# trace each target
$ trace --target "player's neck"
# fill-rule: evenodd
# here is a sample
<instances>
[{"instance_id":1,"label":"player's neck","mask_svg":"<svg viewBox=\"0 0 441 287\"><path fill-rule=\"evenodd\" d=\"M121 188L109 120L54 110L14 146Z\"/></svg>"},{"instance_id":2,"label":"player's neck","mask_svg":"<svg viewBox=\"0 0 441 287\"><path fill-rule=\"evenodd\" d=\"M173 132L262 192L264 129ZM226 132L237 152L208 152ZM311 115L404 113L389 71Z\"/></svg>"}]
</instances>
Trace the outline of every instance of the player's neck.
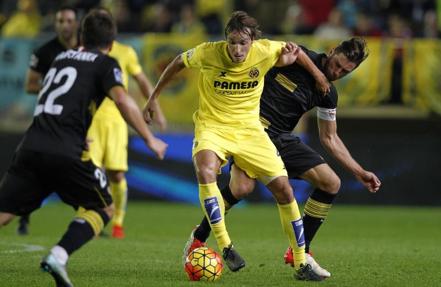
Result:
<instances>
[{"instance_id":1,"label":"player's neck","mask_svg":"<svg viewBox=\"0 0 441 287\"><path fill-rule=\"evenodd\" d=\"M78 41L76 37L68 38L70 39L65 39L61 37L58 37L58 39L63 46L67 49L72 49L77 47L78 45Z\"/></svg>"}]
</instances>

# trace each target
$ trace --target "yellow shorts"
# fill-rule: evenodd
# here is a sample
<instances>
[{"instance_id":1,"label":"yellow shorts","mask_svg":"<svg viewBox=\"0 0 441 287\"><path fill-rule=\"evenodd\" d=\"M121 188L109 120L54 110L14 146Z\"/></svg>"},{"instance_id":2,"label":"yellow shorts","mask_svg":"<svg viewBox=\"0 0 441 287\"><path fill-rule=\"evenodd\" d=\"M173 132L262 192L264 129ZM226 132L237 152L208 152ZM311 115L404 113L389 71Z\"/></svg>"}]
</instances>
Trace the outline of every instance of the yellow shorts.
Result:
<instances>
[{"instance_id":1,"label":"yellow shorts","mask_svg":"<svg viewBox=\"0 0 441 287\"><path fill-rule=\"evenodd\" d=\"M229 157L233 158L235 164L240 168L246 172L249 177L258 179L266 185L274 179L280 176L288 176L283 162L276 148L266 133L261 126L251 128L241 129L218 127L209 127L202 124L196 125L192 154L193 156L198 152L202 150L210 150L216 153L222 162L222 166L226 164Z\"/></svg>"},{"instance_id":2,"label":"yellow shorts","mask_svg":"<svg viewBox=\"0 0 441 287\"><path fill-rule=\"evenodd\" d=\"M127 125L119 114L118 117L102 116L95 116L88 131L87 138L91 140L89 144L89 154L90 158L94 164L107 170L124 171L128 171L128 154L127 150L128 142L128 130ZM83 154L83 158L88 156Z\"/></svg>"}]
</instances>

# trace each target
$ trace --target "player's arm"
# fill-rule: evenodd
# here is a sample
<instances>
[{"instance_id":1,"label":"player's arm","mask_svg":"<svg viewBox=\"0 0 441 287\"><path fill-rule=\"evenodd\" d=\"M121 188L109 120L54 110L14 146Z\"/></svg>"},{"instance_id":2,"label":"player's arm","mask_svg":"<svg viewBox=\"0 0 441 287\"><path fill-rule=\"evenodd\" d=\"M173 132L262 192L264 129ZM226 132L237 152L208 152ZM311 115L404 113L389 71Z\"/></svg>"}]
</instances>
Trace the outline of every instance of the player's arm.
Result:
<instances>
[{"instance_id":1,"label":"player's arm","mask_svg":"<svg viewBox=\"0 0 441 287\"><path fill-rule=\"evenodd\" d=\"M157 83L147 104L144 110L144 118L147 123L151 123L154 112L158 105L157 99L162 91L173 78L175 75L185 68L185 65L181 55L178 55L165 69L162 73Z\"/></svg>"},{"instance_id":2,"label":"player's arm","mask_svg":"<svg viewBox=\"0 0 441 287\"><path fill-rule=\"evenodd\" d=\"M28 69L26 76L25 83L25 91L30 94L35 94L36 96L39 92L41 88L42 79L42 75L38 72L35 71L31 69Z\"/></svg>"},{"instance_id":3,"label":"player's arm","mask_svg":"<svg viewBox=\"0 0 441 287\"><path fill-rule=\"evenodd\" d=\"M318 119L319 131L319 135L321 143L328 153L332 155L341 165L355 176L370 192L374 193L378 191L380 187L381 183L375 174L369 171L364 170L353 158L343 142L340 138L337 133L337 125L335 120L325 120L320 118Z\"/></svg>"},{"instance_id":4,"label":"player's arm","mask_svg":"<svg viewBox=\"0 0 441 287\"><path fill-rule=\"evenodd\" d=\"M290 65L296 62L304 68L313 76L316 81L316 87L321 93L326 94L330 92L330 88L331 86L325 75L318 68L304 51L296 44L292 42L287 42L285 46L282 48L282 52L275 66L280 67Z\"/></svg>"},{"instance_id":5,"label":"player's arm","mask_svg":"<svg viewBox=\"0 0 441 287\"><path fill-rule=\"evenodd\" d=\"M130 126L134 128L137 133L143 138L147 146L156 154L158 158L163 159L167 148L167 144L162 141L154 136L144 121L142 114L134 100L128 95L122 86L115 86L110 89L109 94L114 101L121 114L125 120Z\"/></svg>"},{"instance_id":6,"label":"player's arm","mask_svg":"<svg viewBox=\"0 0 441 287\"><path fill-rule=\"evenodd\" d=\"M150 97L153 92L153 87L147 76L142 72L139 73L133 76L133 77L136 81L145 99L148 101ZM161 131L165 131L167 127L167 122L165 117L160 106L159 102L156 103L158 104L153 107L154 109L153 120L159 127Z\"/></svg>"}]
</instances>

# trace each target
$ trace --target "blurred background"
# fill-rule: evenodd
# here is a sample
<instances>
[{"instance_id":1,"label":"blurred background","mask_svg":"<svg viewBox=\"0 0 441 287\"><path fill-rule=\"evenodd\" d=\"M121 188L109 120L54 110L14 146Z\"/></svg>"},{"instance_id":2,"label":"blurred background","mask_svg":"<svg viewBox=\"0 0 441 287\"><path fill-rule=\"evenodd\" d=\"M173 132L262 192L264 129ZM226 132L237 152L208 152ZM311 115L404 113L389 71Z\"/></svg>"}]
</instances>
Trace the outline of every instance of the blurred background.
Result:
<instances>
[{"instance_id":1,"label":"blurred background","mask_svg":"<svg viewBox=\"0 0 441 287\"><path fill-rule=\"evenodd\" d=\"M6 171L15 148L32 119L36 98L25 93L23 85L31 54L34 49L54 36L54 15L57 8L63 5L70 5L78 8L80 17L90 9L99 5L109 8L117 21L119 32L118 39L136 49L145 72L154 84L164 68L176 55L205 41L223 40L223 28L232 11L243 10L258 19L265 38L294 41L318 52L326 52L342 40L352 36L364 36L368 42L370 56L356 71L336 83L339 92L338 127L339 134L357 161L367 169L376 173L384 183L378 195L371 195L349 174L329 158L320 146L314 111L306 116L296 132L309 144L324 156L342 179L342 187L337 202L346 203L389 205L441 205L441 191L437 181L441 176L441 0L197 0L74 0L70 1L42 0L0 0L0 176ZM129 145L129 171L127 175L130 199L161 200L198 203L197 186L191 161L191 150L193 134L192 114L198 105L197 72L186 71L181 73L161 96L160 101L169 123L169 130L158 135L169 143L169 151L165 161L156 161L136 135L131 135ZM293 180L297 200L302 203L312 189L305 182ZM271 196L262 186L258 186L248 201L272 201ZM145 103L134 83L129 90L142 108ZM228 169L224 169L219 181L222 186L228 182Z\"/></svg>"}]
</instances>

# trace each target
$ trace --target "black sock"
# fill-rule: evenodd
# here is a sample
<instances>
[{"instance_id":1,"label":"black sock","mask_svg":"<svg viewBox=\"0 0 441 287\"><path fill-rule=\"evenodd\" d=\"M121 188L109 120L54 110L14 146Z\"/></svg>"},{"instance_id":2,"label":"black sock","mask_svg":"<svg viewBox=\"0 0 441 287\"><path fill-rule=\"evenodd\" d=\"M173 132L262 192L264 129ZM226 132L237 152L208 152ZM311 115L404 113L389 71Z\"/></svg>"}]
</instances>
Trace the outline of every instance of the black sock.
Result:
<instances>
[{"instance_id":1,"label":"black sock","mask_svg":"<svg viewBox=\"0 0 441 287\"><path fill-rule=\"evenodd\" d=\"M82 218L75 218L70 224L66 232L58 243L58 245L64 248L69 256L75 251L92 239L96 235L90 223ZM100 210L96 212L102 217L105 226L110 219L104 211Z\"/></svg>"},{"instance_id":2,"label":"black sock","mask_svg":"<svg viewBox=\"0 0 441 287\"><path fill-rule=\"evenodd\" d=\"M206 242L210 234L211 230L210 224L209 223L206 217L204 217L201 222L197 229L195 230L194 235L195 238L203 242ZM234 205L238 203L241 199L236 199L232 193L229 187L229 185L228 185L222 189L221 192L223 199L229 204L230 208Z\"/></svg>"},{"instance_id":3,"label":"black sock","mask_svg":"<svg viewBox=\"0 0 441 287\"><path fill-rule=\"evenodd\" d=\"M305 205L304 212L303 220L305 239L305 252L309 253L309 248L310 244L321 225L324 221L332 205L332 203L336 196L336 194L331 194L326 192L319 189L315 189L309 198Z\"/></svg>"}]
</instances>

